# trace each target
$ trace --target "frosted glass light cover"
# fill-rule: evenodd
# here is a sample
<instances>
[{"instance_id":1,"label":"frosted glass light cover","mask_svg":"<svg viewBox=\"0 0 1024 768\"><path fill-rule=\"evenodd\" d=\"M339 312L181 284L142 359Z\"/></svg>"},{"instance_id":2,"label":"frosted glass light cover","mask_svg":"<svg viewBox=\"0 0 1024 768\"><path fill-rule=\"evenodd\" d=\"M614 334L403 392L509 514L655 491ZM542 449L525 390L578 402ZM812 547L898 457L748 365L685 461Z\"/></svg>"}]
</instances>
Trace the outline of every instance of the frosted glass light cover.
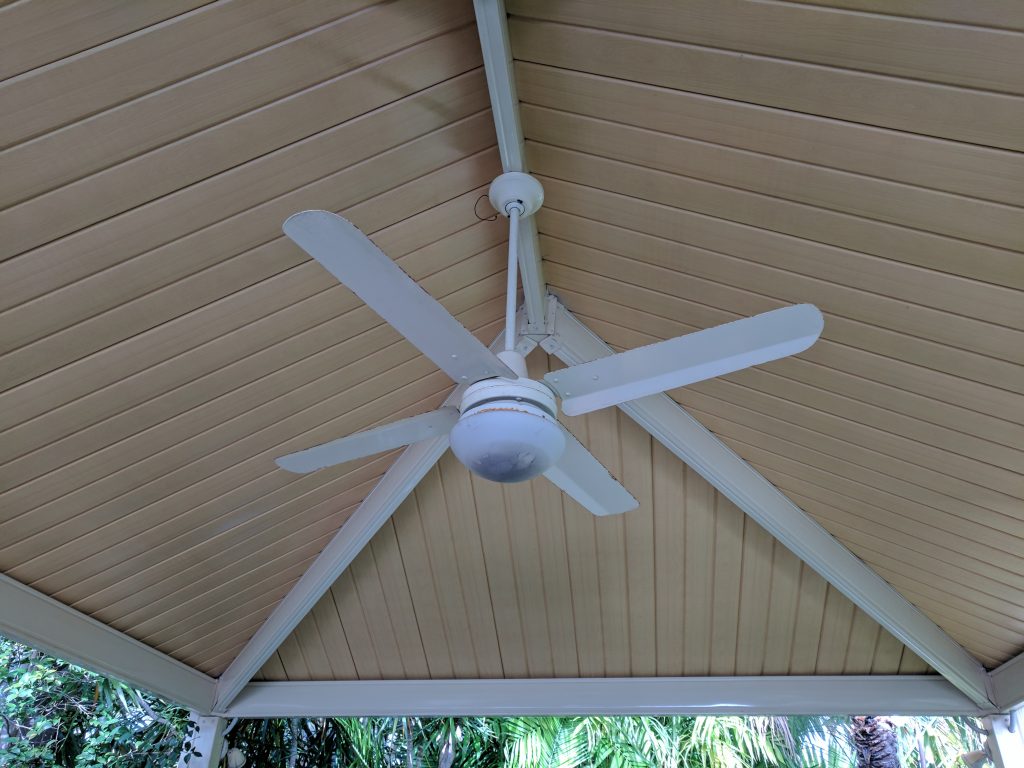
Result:
<instances>
[{"instance_id":1,"label":"frosted glass light cover","mask_svg":"<svg viewBox=\"0 0 1024 768\"><path fill-rule=\"evenodd\" d=\"M527 403L510 401L489 403L465 413L452 429L450 436L451 447L457 458L474 473L489 480L506 483L528 480L543 473L558 461L565 449L565 438L557 421L538 408Z\"/></svg>"}]
</instances>

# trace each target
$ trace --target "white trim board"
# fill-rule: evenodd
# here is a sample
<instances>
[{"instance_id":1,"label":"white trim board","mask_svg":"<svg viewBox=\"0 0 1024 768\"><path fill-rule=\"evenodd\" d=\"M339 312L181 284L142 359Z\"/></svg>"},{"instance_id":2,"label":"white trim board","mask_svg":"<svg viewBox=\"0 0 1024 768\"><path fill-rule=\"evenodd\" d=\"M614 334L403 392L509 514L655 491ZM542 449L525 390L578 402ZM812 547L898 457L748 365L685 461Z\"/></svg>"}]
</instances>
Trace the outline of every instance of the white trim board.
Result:
<instances>
[{"instance_id":1,"label":"white trim board","mask_svg":"<svg viewBox=\"0 0 1024 768\"><path fill-rule=\"evenodd\" d=\"M0 573L0 634L101 674L110 676L196 710L210 711L214 696L215 680L199 671L49 597Z\"/></svg>"},{"instance_id":2,"label":"white trim board","mask_svg":"<svg viewBox=\"0 0 1024 768\"><path fill-rule=\"evenodd\" d=\"M406 449L318 556L312 564L277 606L218 680L214 707L217 712L226 708L337 579L448 448L449 441L447 435L415 444ZM525 356L537 346L536 342L522 336L516 348ZM465 386L454 389L443 404L457 407ZM503 349L504 335L503 331L491 345L491 350Z\"/></svg>"},{"instance_id":3,"label":"white trim board","mask_svg":"<svg viewBox=\"0 0 1024 768\"><path fill-rule=\"evenodd\" d=\"M1001 711L1008 711L1024 705L1024 654L1020 654L989 673L992 684L994 701Z\"/></svg>"},{"instance_id":4,"label":"white trim board","mask_svg":"<svg viewBox=\"0 0 1024 768\"><path fill-rule=\"evenodd\" d=\"M807 564L981 707L991 707L990 682L983 666L949 636L793 502L664 393L624 403L620 408ZM540 343L544 349L571 366L612 354L613 350L559 303L555 309L554 334Z\"/></svg>"},{"instance_id":5,"label":"white trim board","mask_svg":"<svg viewBox=\"0 0 1024 768\"><path fill-rule=\"evenodd\" d=\"M491 716L530 715L639 715L758 714L789 715L881 713L907 715L981 715L986 713L940 676L841 676L658 678L583 678L472 680L450 680L250 683L223 714L228 717L425 716L464 715Z\"/></svg>"},{"instance_id":6,"label":"white trim board","mask_svg":"<svg viewBox=\"0 0 1024 768\"><path fill-rule=\"evenodd\" d=\"M516 90L507 25L507 16L503 0L473 0L501 162L504 171L526 172L524 141L520 121L518 96ZM535 219L529 216L519 221L519 271L524 293L528 333L545 333L546 285L542 272L539 242Z\"/></svg>"}]
</instances>

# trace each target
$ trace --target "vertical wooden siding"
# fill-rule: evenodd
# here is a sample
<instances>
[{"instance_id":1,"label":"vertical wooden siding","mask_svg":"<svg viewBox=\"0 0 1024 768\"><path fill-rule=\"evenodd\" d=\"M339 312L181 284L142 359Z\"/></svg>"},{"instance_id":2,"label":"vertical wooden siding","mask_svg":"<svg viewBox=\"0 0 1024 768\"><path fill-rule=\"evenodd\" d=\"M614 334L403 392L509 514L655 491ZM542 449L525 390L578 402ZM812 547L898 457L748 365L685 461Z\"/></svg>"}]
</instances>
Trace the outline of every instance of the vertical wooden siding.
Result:
<instances>
[{"instance_id":1,"label":"vertical wooden siding","mask_svg":"<svg viewBox=\"0 0 1024 768\"><path fill-rule=\"evenodd\" d=\"M624 415L610 410L566 421L575 434L621 478L642 503L638 510L619 517L595 518L543 480L503 487L474 477L448 452L263 669L261 679L499 678L503 677L812 674L925 672L925 665ZM538 354L529 361L537 374L546 369L548 359Z\"/></svg>"},{"instance_id":2,"label":"vertical wooden siding","mask_svg":"<svg viewBox=\"0 0 1024 768\"><path fill-rule=\"evenodd\" d=\"M1018 3L879 3L869 0L793 3L744 1L624 4L601 0L511 0L511 33L530 165L548 192L539 223L547 280L568 305L612 345L628 348L797 302L815 302L827 316L822 340L802 355L674 392L679 401L985 663L992 666L1024 650L1024 127L1024 6Z\"/></svg>"}]
</instances>

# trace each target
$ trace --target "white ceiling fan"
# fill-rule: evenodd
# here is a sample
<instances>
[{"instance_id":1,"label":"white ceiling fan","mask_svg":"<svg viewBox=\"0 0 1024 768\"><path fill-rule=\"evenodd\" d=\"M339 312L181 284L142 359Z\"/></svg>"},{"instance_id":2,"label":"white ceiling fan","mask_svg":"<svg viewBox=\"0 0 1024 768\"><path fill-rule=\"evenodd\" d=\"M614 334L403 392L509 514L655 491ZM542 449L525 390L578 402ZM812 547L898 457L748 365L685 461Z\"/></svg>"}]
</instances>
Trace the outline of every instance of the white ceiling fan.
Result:
<instances>
[{"instance_id":1,"label":"white ceiling fan","mask_svg":"<svg viewBox=\"0 0 1024 768\"><path fill-rule=\"evenodd\" d=\"M811 346L824 328L822 314L811 304L795 305L545 374L543 381L529 380L524 357L515 350L515 303L517 288L517 239L519 218L534 214L544 200L540 183L525 173L505 173L490 185L491 204L510 219L508 283L504 351L492 353L350 222L327 211L305 211L289 217L282 228L287 235L454 380L466 386L459 408L447 407L361 432L276 459L279 466L291 472L305 473L447 434L456 457L474 473L496 482L518 482L542 474L593 514L618 514L638 507L637 501L557 419L557 396L566 415L577 415L668 390L797 353Z\"/></svg>"}]
</instances>

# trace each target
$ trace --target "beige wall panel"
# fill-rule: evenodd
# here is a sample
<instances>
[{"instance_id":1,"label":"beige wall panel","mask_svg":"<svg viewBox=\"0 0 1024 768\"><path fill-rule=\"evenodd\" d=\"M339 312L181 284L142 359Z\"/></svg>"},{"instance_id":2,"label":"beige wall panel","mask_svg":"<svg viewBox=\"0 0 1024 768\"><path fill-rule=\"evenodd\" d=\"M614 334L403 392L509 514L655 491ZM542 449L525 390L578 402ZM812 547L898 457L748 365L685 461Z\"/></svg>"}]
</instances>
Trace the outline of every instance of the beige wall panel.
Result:
<instances>
[{"instance_id":1,"label":"beige wall panel","mask_svg":"<svg viewBox=\"0 0 1024 768\"><path fill-rule=\"evenodd\" d=\"M508 527L508 513L502 487L470 475L484 559L484 570L477 572L470 577L487 581L504 677L529 677L529 671L520 602L528 601L530 596L520 596L517 589L515 569ZM448 463L457 473L461 465ZM409 572L407 565L410 580L416 580L415 571Z\"/></svg>"},{"instance_id":2,"label":"beige wall panel","mask_svg":"<svg viewBox=\"0 0 1024 768\"><path fill-rule=\"evenodd\" d=\"M630 674L630 616L628 606L629 601L624 522L622 515L594 518L598 580L606 677L626 676ZM622 478L622 448L618 430L618 412L614 409L603 409L587 416L588 448L615 477ZM639 444L647 441L640 437ZM641 632L647 627L638 627Z\"/></svg>"},{"instance_id":3,"label":"beige wall panel","mask_svg":"<svg viewBox=\"0 0 1024 768\"><path fill-rule=\"evenodd\" d=\"M372 550L366 547L352 563L351 568L354 583L358 584L357 593L375 653L381 677L386 679L404 676L402 660L396 640L396 632L384 599L383 589Z\"/></svg>"},{"instance_id":4,"label":"beige wall panel","mask_svg":"<svg viewBox=\"0 0 1024 768\"><path fill-rule=\"evenodd\" d=\"M680 500L686 500L689 479L693 478L670 452L659 443L653 442L651 447L652 465L652 502L654 519L653 560L655 567L655 584L666 585L655 590L656 642L656 672L660 675L671 675L673 671L684 667L683 643L687 612L685 589L688 585L697 594L691 595L690 610L700 610L703 625L709 636L713 634L712 606L706 606L706 584L716 584L719 544L716 537L707 553L714 572L701 574L697 582L685 582L685 567L688 563L674 547L677 540L687 541L685 527L691 516L705 521L709 527L717 524L713 506L688 509L686 517L678 514ZM691 665L704 668L704 674L708 674L710 648L708 652L696 652ZM728 613L724 610L718 613L719 617Z\"/></svg>"},{"instance_id":5,"label":"beige wall panel","mask_svg":"<svg viewBox=\"0 0 1024 768\"><path fill-rule=\"evenodd\" d=\"M993 30L969 28L889 16L836 12L819 8L741 0L690 0L683 4L665 0L646 3L642 12L612 0L566 0L553 4L542 0L513 0L508 9L515 15L774 57L991 90L1024 93L1024 49L1013 34Z\"/></svg>"},{"instance_id":6,"label":"beige wall panel","mask_svg":"<svg viewBox=\"0 0 1024 768\"><path fill-rule=\"evenodd\" d=\"M524 129L532 140L554 145L571 145L575 150L685 176L702 178L708 181L880 221L916 228L1013 250L1024 250L1024 212L1019 208L911 186L705 142L701 142L552 109L523 105Z\"/></svg>"},{"instance_id":7,"label":"beige wall panel","mask_svg":"<svg viewBox=\"0 0 1024 768\"><path fill-rule=\"evenodd\" d=\"M144 608L184 586L190 586L210 568L231 569L233 560L265 550L294 530L319 521L338 527L372 488L395 457L390 455L366 462L342 478L306 494L299 494L287 504L244 522L236 516L233 527L221 517L218 526L208 525L205 530L183 532L176 537L170 536L146 552L111 565L108 569L77 580L59 594L59 598L72 603L86 595L92 605L104 606L105 610L123 612ZM136 570L144 559L151 564L140 571ZM108 557L112 559L121 553L103 552ZM86 575L93 570L83 566L81 572ZM197 545L186 548L191 541L201 541ZM62 571L61 575L66 581L70 574Z\"/></svg>"},{"instance_id":8,"label":"beige wall panel","mask_svg":"<svg viewBox=\"0 0 1024 768\"><path fill-rule=\"evenodd\" d=\"M831 459L830 455L853 457L851 443L830 436L844 436L846 429L839 421L822 431L799 433L791 423L796 413L787 415L785 400L766 401L750 410L749 391L736 399L729 393L724 402L717 399L731 386L724 380L712 386L700 385L679 391L680 399L694 414L794 498L872 566L884 571L893 584L987 664L998 664L1018 651L1024 632L1009 615L1019 614L1020 576L1024 571L1020 545L1024 522L1013 510L1019 510L1019 502L1009 500L1001 512L978 506L964 506L964 501L948 494L969 487L937 474L921 475L919 470L895 473L892 456L875 462L866 453L853 460ZM583 320L614 345L630 347L653 341L650 335L616 331L616 325L583 315ZM843 641L832 637L818 669L848 667L835 661ZM909 579L926 579L944 592L942 600L919 595L924 588ZM622 305L595 306L598 316L624 318ZM1006 627L998 641L971 630L971 626ZM862 668L868 652L859 648L848 669ZM847 511L826 513L814 498L825 499ZM986 497L988 507L997 498L983 488L975 503ZM891 651L880 657L892 666ZM573 307L574 293L567 292L568 304ZM700 392L713 389L717 393L710 398ZM646 299L637 306L651 309ZM558 281L557 269L548 277ZM630 316L635 323L642 313Z\"/></svg>"},{"instance_id":9,"label":"beige wall panel","mask_svg":"<svg viewBox=\"0 0 1024 768\"><path fill-rule=\"evenodd\" d=\"M1024 10L1016 0L973 0L968 4L958 0L884 0L792 0L798 2L829 7L901 16L1011 29L1024 30Z\"/></svg>"},{"instance_id":10,"label":"beige wall panel","mask_svg":"<svg viewBox=\"0 0 1024 768\"><path fill-rule=\"evenodd\" d=\"M551 177L611 191L678 208L834 246L1019 289L1024 286L1024 278L1019 267L1019 253L944 237L938 235L770 197L712 183L528 141L527 152L531 165L542 179Z\"/></svg>"},{"instance_id":11,"label":"beige wall panel","mask_svg":"<svg viewBox=\"0 0 1024 768\"><path fill-rule=\"evenodd\" d=\"M25 0L19 3L10 3L0 9L0 79L4 79L99 45L207 4L212 0L144 0L126 5L118 0L101 0L85 3L74 0Z\"/></svg>"},{"instance_id":12,"label":"beige wall panel","mask_svg":"<svg viewBox=\"0 0 1024 768\"><path fill-rule=\"evenodd\" d=\"M510 29L515 59L701 93L708 95L973 143L1017 150L1024 148L1019 126L1024 118L1024 98L874 74L610 32L512 17Z\"/></svg>"},{"instance_id":13,"label":"beige wall panel","mask_svg":"<svg viewBox=\"0 0 1024 768\"><path fill-rule=\"evenodd\" d=\"M322 167L313 162L317 149L299 145L259 160L182 192L178 196L184 202L195 204L206 195L217 192L233 196L232 202L225 201L228 212L241 206L246 197L258 197L254 204L276 196L274 192L283 192L319 179L323 176ZM368 196L386 191L396 182L406 181L485 148L490 143L479 132L479 121L470 120L458 129L444 131L445 135L436 136L434 141L420 141L419 146L405 148L406 162L398 157L385 158L371 165L359 174L350 174L350 182L360 175L368 177L362 194ZM337 152L344 146L352 155L354 163L416 138L424 127L428 131L440 128L435 117L419 128L408 123L417 109L407 112L402 107L413 107L412 103L395 107L394 124L370 118L357 120L362 125L342 125L335 136L324 134L315 139L338 142L334 147L326 146L319 149L325 152ZM146 297L147 302L127 302L118 308L88 319L88 313L74 319L87 321L79 326L79 340L88 331L90 340L82 353L93 351L99 345L110 343L111 325L115 322L125 323L126 327L123 333L144 331L146 326L138 327L144 320L138 316L143 307L165 301L168 290L154 292ZM76 338L66 331L4 357L10 366L16 366L5 378L5 386L13 386L25 377L34 375L33 366L53 366L70 361L55 355L58 345L72 342ZM227 259L219 264L207 255L206 270L203 285L209 286L205 293L194 287L191 292L198 293L192 304L182 307L183 312L200 304L215 287L227 292L242 278L231 273L239 269L237 259ZM250 256L252 277L234 288L237 290L291 264L270 246L256 251L263 259ZM474 93L466 104L449 104L459 119L477 110L483 104L477 83L459 79L448 85L452 90L459 90L462 85L471 86ZM429 97L425 96L417 108L435 114L436 106L429 105ZM9 347L32 339L14 335L4 342ZM15 311L12 318L12 334L18 334L21 314ZM306 162L289 154L307 152ZM37 234L45 231L41 222L32 230ZM30 327L35 302L28 310ZM262 191L247 188L249 184L256 184ZM399 167L390 166L389 161L402 163ZM195 226L193 221L184 221L184 226ZM161 314L149 323L165 319ZM280 235L278 230L264 242ZM262 231L266 229L271 220L265 220ZM191 277L193 284L201 275ZM245 235L251 238L263 232ZM457 138L461 131L463 142ZM268 175L262 178L261 169ZM245 178L254 173L256 178ZM287 244L289 254L293 249ZM379 116L390 114L386 111Z\"/></svg>"},{"instance_id":14,"label":"beige wall panel","mask_svg":"<svg viewBox=\"0 0 1024 768\"><path fill-rule=\"evenodd\" d=\"M1015 153L773 108L519 61L516 67L518 93L522 102L681 136L846 171L1020 206L1024 201L1024 159Z\"/></svg>"},{"instance_id":15,"label":"beige wall panel","mask_svg":"<svg viewBox=\"0 0 1024 768\"><path fill-rule=\"evenodd\" d=\"M3 375L0 469L0 567L15 577L212 675L221 672L392 464L392 453L300 478L275 468L272 458L380 421L437 407L453 384L281 234L281 221L296 210L324 207L347 215L476 333L489 342L499 330L505 277L504 226L476 219L473 205L499 168L471 3L281 1L137 4L115 16L107 2L70 10L29 0L0 10L24 41L47 31L46 41L0 65L0 72L23 72L0 84L8 134L1 142L3 254L0 352ZM298 630L303 640L277 656L271 675L398 677L428 674L424 651L394 636L411 625L385 603L399 597L393 570L382 578L371 550L354 566L361 585L308 617Z\"/></svg>"},{"instance_id":16,"label":"beige wall panel","mask_svg":"<svg viewBox=\"0 0 1024 768\"><path fill-rule=\"evenodd\" d=\"M429 677L430 675L413 605L410 589L402 562L393 523L389 521L382 526L370 546L384 595L384 605L387 611L390 625L394 628L403 677L418 679ZM327 638L326 643L330 644L331 640Z\"/></svg>"},{"instance_id":17,"label":"beige wall panel","mask_svg":"<svg viewBox=\"0 0 1024 768\"><path fill-rule=\"evenodd\" d=\"M379 25L386 5L370 12L346 18L311 35L174 84L0 152L0 170L9 181L0 195L3 206L30 199L63 185L64 196L110 184L130 168L149 168L160 175L150 178L153 187L126 189L105 204L105 211L131 194L157 197L161 190L174 189L314 134L395 99L395 90L378 86L382 79L403 82L411 93L480 65L479 51L465 29L447 33L452 19L432 18L418 25L408 18L402 36L385 35ZM330 40L350 40L344 58L333 57ZM52 209L61 205L57 196L36 203ZM126 162L130 165L118 172L113 168ZM241 131L245 141L234 141Z\"/></svg>"},{"instance_id":18,"label":"beige wall panel","mask_svg":"<svg viewBox=\"0 0 1024 768\"><path fill-rule=\"evenodd\" d=\"M436 587L429 561L420 520L419 500L415 494L411 494L391 518L399 550L392 555L397 555L405 576L413 606L415 618L431 675L438 669L441 676L454 678L456 667L449 648ZM393 563L386 563L384 567L398 567ZM457 663L464 664L466 660L461 658ZM410 573L419 575L410 577Z\"/></svg>"},{"instance_id":19,"label":"beige wall panel","mask_svg":"<svg viewBox=\"0 0 1024 768\"><path fill-rule=\"evenodd\" d=\"M480 674L485 677L502 677L502 662L490 593L487 583L476 576L485 570L484 558L472 482L468 474L442 471L441 476L454 555L474 653ZM454 460L450 453L441 458L442 467ZM410 605L407 612L414 628L415 618Z\"/></svg>"},{"instance_id":20,"label":"beige wall panel","mask_svg":"<svg viewBox=\"0 0 1024 768\"><path fill-rule=\"evenodd\" d=\"M283 218L305 207L341 211L486 342L499 331L505 275L504 224L476 220L474 205L500 167L470 2L233 0L74 6L27 0L0 9L0 168L0 285L0 569L206 672L221 673L392 463L392 453L298 478L274 468L274 456L441 403L452 383L280 234ZM1003 0L962 4L849 0L656 2L629 8L610 2L509 0L529 164L548 189L539 223L547 282L586 323L619 349L636 346L803 300L819 304L827 315L824 338L803 355L672 394L985 664L996 665L1024 647L1024 515L1020 514L1024 463L1024 239L1024 143L1024 18ZM919 673L928 667L620 412L604 411L566 423L642 502L632 515L597 520L545 481L503 488L476 478L447 454L260 671L262 679L505 678L558 676ZM553 362L539 353L529 363L541 375Z\"/></svg>"},{"instance_id":21,"label":"beige wall panel","mask_svg":"<svg viewBox=\"0 0 1024 768\"><path fill-rule=\"evenodd\" d=\"M447 513L447 502L439 471L434 467L426 475L414 491L419 511L419 534L426 546L426 556L431 574L454 671L455 677L474 677L480 675L474 652L459 572L454 557L454 548ZM418 558L423 553L418 547L415 551Z\"/></svg>"},{"instance_id":22,"label":"beige wall panel","mask_svg":"<svg viewBox=\"0 0 1024 768\"><path fill-rule=\"evenodd\" d=\"M203 161L201 148L183 147L183 158L158 156L147 168L150 154L2 211L0 221L13 234L1 253L7 257L43 244L52 239L177 192L176 203L219 192L230 195L204 214L197 210L186 225L197 228L206 216L231 214L323 177L323 166L313 162L327 154L349 153L353 163L485 108L487 96L477 69L471 71L450 82L445 82L392 107L382 107L355 118L353 126L345 123L281 148L211 177L204 166L217 164L213 161L202 164L196 173L175 179L174 173L158 167L164 164L187 170L190 164ZM416 115L432 96L445 106L440 110L435 102L427 112ZM154 173L165 181L153 182ZM175 209L163 201L168 213Z\"/></svg>"},{"instance_id":23,"label":"beige wall panel","mask_svg":"<svg viewBox=\"0 0 1024 768\"><path fill-rule=\"evenodd\" d=\"M873 256L710 216L587 187L547 179L546 189L552 200L539 217L545 232L572 231L572 221L565 214L597 221L818 279L961 315L980 318L999 325L1024 329L1024 312L1019 303L1019 293L1011 289L882 257Z\"/></svg>"},{"instance_id":24,"label":"beige wall panel","mask_svg":"<svg viewBox=\"0 0 1024 768\"><path fill-rule=\"evenodd\" d=\"M861 373L883 383L891 380L882 372L902 368L906 375L897 380L913 391L999 418L1015 414L1020 404L1021 394L977 381L980 377L968 370L972 362L987 365L998 378L986 379L1015 386L1020 369L1017 365L984 357L856 321L849 321L838 315L830 315L827 341L821 342L821 348L807 354L807 359L848 370L858 361L852 373ZM666 318L676 317L677 308L685 309L684 300L698 305L702 298L719 313L722 306L734 315L725 321L769 311L789 303L725 284L662 269L649 269L636 262L604 252L549 238L547 242L552 266L550 272L560 277L550 279L553 285L575 288L615 303L625 303L624 294L644 295L646 303L635 305ZM623 273L665 280L684 299L643 286L629 285ZM588 262L601 264L603 274L585 268ZM873 367L874 356L883 357ZM692 323L700 328L713 324ZM914 352L919 359L906 359ZM950 370L940 369L940 361ZM885 341L888 347L877 348Z\"/></svg>"},{"instance_id":25,"label":"beige wall panel","mask_svg":"<svg viewBox=\"0 0 1024 768\"><path fill-rule=\"evenodd\" d=\"M268 371L279 371L320 353L330 358L334 347L348 339L359 326L356 318L365 313L367 323L372 322L373 313L344 298L345 289L337 287L313 295L308 300L283 308L254 323L188 351L144 371L111 384L63 406L56 407L9 430L0 450L5 462L23 452L26 458L16 466L26 479L35 471L55 467L124 438L256 381ZM429 216L417 215L408 220L420 226L420 236L409 238L403 223L374 235L398 260L427 240L420 237L444 239L445 231L436 225L445 220L451 234L460 230L455 211L481 194L479 188L429 211ZM470 185L491 168L494 156L488 151L486 164L475 166ZM429 174L422 180L438 185L454 180L446 174ZM204 372L190 379L188 371ZM353 308L344 311L345 302Z\"/></svg>"},{"instance_id":26,"label":"beige wall panel","mask_svg":"<svg viewBox=\"0 0 1024 768\"><path fill-rule=\"evenodd\" d=\"M1024 443L1024 428L1018 424L950 403L955 398L955 391L935 390L945 395L941 409L928 396L892 386L891 382L900 382L904 387L915 388L918 382L938 375L890 359L820 340L813 348L800 356L775 362L768 376L733 374L754 386L753 381L772 381L772 373L791 381L814 386L819 392L834 393L833 403L848 399L880 408L888 418L887 428L931 445L944 446L957 453L975 456L996 465L1011 469L1019 468L1019 455ZM591 318L600 318L614 311L617 325L658 338L668 338L735 319L735 315L684 300L675 301L671 318L560 287L558 293L580 313ZM863 408L857 418L871 424L875 409ZM603 283L596 283L593 292L603 292ZM641 306L648 307L649 294L643 292L644 302ZM963 402L973 406L975 401L967 397Z\"/></svg>"},{"instance_id":27,"label":"beige wall panel","mask_svg":"<svg viewBox=\"0 0 1024 768\"><path fill-rule=\"evenodd\" d=\"M629 565L626 572L628 592L628 622L631 673L638 676L654 676L657 671L657 630L655 564L649 557L654 550L655 531L653 507L653 462L651 453L653 446L645 439L641 427L621 413L616 413L618 430L630 434L621 441L637 450L621 450L621 471L617 476L640 503L639 514L626 516L623 522L625 530L625 560ZM699 606L706 604L698 599L688 621L684 626L684 645L694 651L693 656L700 656L699 639L706 636L699 614ZM692 573L688 569L684 589L684 602L689 594L687 590L699 588L704 580L701 573ZM688 535L683 559L689 569L692 553L690 539Z\"/></svg>"},{"instance_id":28,"label":"beige wall panel","mask_svg":"<svg viewBox=\"0 0 1024 768\"><path fill-rule=\"evenodd\" d=\"M114 351L106 350L77 362L60 371L4 393L0 398L14 410L4 410L6 424L36 415L109 384L121 377L133 375L146 367L193 348L221 334L229 333L278 309L284 309L326 289L337 288L308 259L296 268L279 273L273 280L260 283L160 326L149 334L128 338ZM291 254L292 245L282 238L276 241L278 248L288 247L283 253ZM446 263L438 245L432 251L442 266ZM454 222L465 226L475 220ZM117 365L111 365L111 356L117 358ZM164 343L155 345L154 335Z\"/></svg>"},{"instance_id":29,"label":"beige wall panel","mask_svg":"<svg viewBox=\"0 0 1024 768\"><path fill-rule=\"evenodd\" d=\"M314 0L283 4L274 0L231 0L210 5L104 46L91 49L6 83L0 90L0 101L4 113L16 119L6 121L0 135L0 147L19 142L119 103L297 35L370 5L372 0L348 0L344 3Z\"/></svg>"},{"instance_id":30,"label":"beige wall panel","mask_svg":"<svg viewBox=\"0 0 1024 768\"><path fill-rule=\"evenodd\" d=\"M796 620L801 594L801 578L804 567L801 561L786 548L774 541L769 595L767 612L765 652L761 672L768 675L783 674L789 670L789 664L794 644L793 637L796 630ZM870 657L866 667L870 669Z\"/></svg>"},{"instance_id":31,"label":"beige wall panel","mask_svg":"<svg viewBox=\"0 0 1024 768\"><path fill-rule=\"evenodd\" d=\"M521 596L521 600L529 600L530 595L545 594L545 583L544 572L540 557L533 484L517 484L503 488L511 550L517 555L513 561L517 596ZM554 665L548 615L546 611L530 611L530 620L524 620L522 624L524 649L529 677L554 677Z\"/></svg>"},{"instance_id":32,"label":"beige wall panel","mask_svg":"<svg viewBox=\"0 0 1024 768\"><path fill-rule=\"evenodd\" d=\"M773 400L770 408L748 408L746 400L731 396L729 382L723 379L714 383L704 383L675 391L674 395L690 408L716 419L716 424L723 420L743 428L774 436L802 449L802 456L832 457L834 461L831 466L826 461L820 465L843 476L871 478L869 485L880 489L899 490L898 494L955 515L965 514L965 503L969 504L971 519L1015 536L1022 532L1022 522L1012 497L948 477L939 481L939 491L932 488L928 479L936 479L937 473L923 466L900 461L898 466L909 471L907 475L889 466L897 460L882 458L869 449L856 446L830 434L799 426L779 416ZM620 330L596 318L587 320L607 338L618 339L620 348L630 348L649 341L649 336ZM970 498L960 499L957 493Z\"/></svg>"},{"instance_id":33,"label":"beige wall panel","mask_svg":"<svg viewBox=\"0 0 1024 768\"><path fill-rule=\"evenodd\" d=\"M897 671L903 648L894 640L878 655L880 629L698 476L624 416L612 411L567 420L572 431L632 487L636 481L641 508L623 517L598 520L539 481L504 488L472 476L448 453L392 517L398 547L388 524L370 545L378 568L373 574L356 565L333 587L335 601L363 598L366 586L378 591L377 573L388 571L402 587L382 592L390 616L401 610L406 626L401 632L422 639L430 678L494 677L494 671L458 666L455 655L475 653L467 644L475 635L453 636L452 612L463 620L469 583L485 586L488 600L472 610L496 628L501 677L781 674L864 674ZM462 509L469 500L464 491L451 493L465 484L473 490L481 556L459 558L450 548L455 531L439 514ZM401 663L397 638L373 644L383 667L385 650L394 664ZM531 359L531 370L541 373L550 362L539 353ZM267 666L262 673L274 680L293 673ZM355 632L364 633L364 613L352 614ZM353 674L363 680L378 674L357 669ZM374 632L400 629L380 621ZM331 656L330 641L320 638L313 646L324 645ZM555 531L554 541L545 541L545 532Z\"/></svg>"}]
</instances>

